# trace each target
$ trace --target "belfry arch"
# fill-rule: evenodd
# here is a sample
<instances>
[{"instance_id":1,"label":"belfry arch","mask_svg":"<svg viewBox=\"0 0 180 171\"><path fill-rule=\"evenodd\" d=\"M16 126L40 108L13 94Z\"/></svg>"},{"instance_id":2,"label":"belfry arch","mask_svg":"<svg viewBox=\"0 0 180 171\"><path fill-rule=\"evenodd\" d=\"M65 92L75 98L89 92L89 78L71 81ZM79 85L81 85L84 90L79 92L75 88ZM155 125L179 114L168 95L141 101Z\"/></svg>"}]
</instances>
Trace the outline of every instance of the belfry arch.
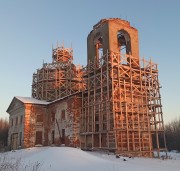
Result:
<instances>
[{"instance_id":1,"label":"belfry arch","mask_svg":"<svg viewBox=\"0 0 180 171\"><path fill-rule=\"evenodd\" d=\"M126 31L122 29L123 30L118 31L117 36L118 45L120 53L123 51L126 53L124 54L129 54L130 56L131 52L131 42L130 35Z\"/></svg>"},{"instance_id":2,"label":"belfry arch","mask_svg":"<svg viewBox=\"0 0 180 171\"><path fill-rule=\"evenodd\" d=\"M120 54L122 51L124 52L122 48L125 48L126 50L124 54L130 55L133 56L132 65L139 65L139 47L138 34L138 30L132 27L128 21L118 19L114 18L116 19L104 19L102 20L93 27L93 31L90 32L87 39L87 46L88 54L87 63L96 63L97 61L97 49L100 49L96 46L100 39L101 41L101 47L103 51L103 56L104 54L112 52Z\"/></svg>"}]
</instances>

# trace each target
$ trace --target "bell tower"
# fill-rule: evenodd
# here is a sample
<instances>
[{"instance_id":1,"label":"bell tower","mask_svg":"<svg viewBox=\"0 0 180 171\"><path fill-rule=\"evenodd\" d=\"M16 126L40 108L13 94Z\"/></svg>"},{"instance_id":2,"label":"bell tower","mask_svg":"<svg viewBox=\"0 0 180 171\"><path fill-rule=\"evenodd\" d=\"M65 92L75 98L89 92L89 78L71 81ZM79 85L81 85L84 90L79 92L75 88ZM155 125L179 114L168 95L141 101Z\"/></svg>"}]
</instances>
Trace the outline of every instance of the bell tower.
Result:
<instances>
[{"instance_id":1,"label":"bell tower","mask_svg":"<svg viewBox=\"0 0 180 171\"><path fill-rule=\"evenodd\" d=\"M82 106L81 129L80 133L82 136L81 148L90 149L107 149L126 156L153 156L153 151L156 147L159 156L160 150L166 150L166 148L162 110L161 99L159 88L158 72L157 65L151 61L143 60L140 63L139 53L138 30L132 27L128 21L123 20L116 18L110 19L103 19L94 26L87 39L87 52L88 56L87 61L87 67L85 70L84 78L86 81L86 89L82 94ZM160 137L163 137L164 142L160 144Z\"/></svg>"},{"instance_id":2,"label":"bell tower","mask_svg":"<svg viewBox=\"0 0 180 171\"><path fill-rule=\"evenodd\" d=\"M139 51L138 34L138 30L132 27L128 21L123 20L116 18L112 18L114 19L103 19L95 25L94 25L93 29L88 36L87 41L88 56L88 60L87 63L92 62L97 62L97 60L108 52L115 52L115 53L131 55L133 56L133 60L132 63L134 62L139 63Z\"/></svg>"}]
</instances>

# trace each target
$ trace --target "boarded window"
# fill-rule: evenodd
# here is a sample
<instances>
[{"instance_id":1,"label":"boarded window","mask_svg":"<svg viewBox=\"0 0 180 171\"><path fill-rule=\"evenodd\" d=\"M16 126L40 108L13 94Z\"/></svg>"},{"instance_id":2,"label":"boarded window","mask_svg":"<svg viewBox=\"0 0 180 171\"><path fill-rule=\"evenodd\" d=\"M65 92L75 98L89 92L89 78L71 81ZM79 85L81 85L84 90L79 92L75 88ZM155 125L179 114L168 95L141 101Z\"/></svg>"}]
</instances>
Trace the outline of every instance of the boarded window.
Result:
<instances>
[{"instance_id":1,"label":"boarded window","mask_svg":"<svg viewBox=\"0 0 180 171\"><path fill-rule=\"evenodd\" d=\"M41 114L37 114L36 118L36 122L43 122L43 115Z\"/></svg>"},{"instance_id":2,"label":"boarded window","mask_svg":"<svg viewBox=\"0 0 180 171\"><path fill-rule=\"evenodd\" d=\"M35 144L37 145L38 144L42 144L42 131L36 131L36 139Z\"/></svg>"},{"instance_id":3,"label":"boarded window","mask_svg":"<svg viewBox=\"0 0 180 171\"><path fill-rule=\"evenodd\" d=\"M65 110L62 110L61 113L61 119L64 120L65 120Z\"/></svg>"}]
</instances>

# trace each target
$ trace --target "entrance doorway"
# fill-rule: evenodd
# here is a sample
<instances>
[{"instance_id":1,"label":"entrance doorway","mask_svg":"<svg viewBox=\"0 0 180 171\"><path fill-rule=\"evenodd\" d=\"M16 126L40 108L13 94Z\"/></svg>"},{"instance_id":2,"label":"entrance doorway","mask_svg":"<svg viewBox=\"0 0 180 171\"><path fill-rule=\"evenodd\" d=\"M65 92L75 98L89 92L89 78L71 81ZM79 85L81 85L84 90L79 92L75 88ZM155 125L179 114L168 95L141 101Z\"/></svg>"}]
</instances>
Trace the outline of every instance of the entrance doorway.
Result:
<instances>
[{"instance_id":1,"label":"entrance doorway","mask_svg":"<svg viewBox=\"0 0 180 171\"><path fill-rule=\"evenodd\" d=\"M13 133L11 136L11 148L12 150L16 150L18 147L18 133Z\"/></svg>"},{"instance_id":2,"label":"entrance doorway","mask_svg":"<svg viewBox=\"0 0 180 171\"><path fill-rule=\"evenodd\" d=\"M42 146L42 131L36 131L36 139L35 144L37 145L41 144Z\"/></svg>"}]
</instances>

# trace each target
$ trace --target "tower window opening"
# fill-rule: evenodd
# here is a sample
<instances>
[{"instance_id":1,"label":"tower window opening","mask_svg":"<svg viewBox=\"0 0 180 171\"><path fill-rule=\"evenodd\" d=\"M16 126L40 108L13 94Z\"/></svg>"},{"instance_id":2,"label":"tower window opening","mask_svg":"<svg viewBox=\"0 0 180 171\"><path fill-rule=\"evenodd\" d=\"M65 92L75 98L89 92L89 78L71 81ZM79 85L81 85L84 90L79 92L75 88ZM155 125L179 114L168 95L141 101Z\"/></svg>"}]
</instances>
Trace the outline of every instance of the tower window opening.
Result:
<instances>
[{"instance_id":1,"label":"tower window opening","mask_svg":"<svg viewBox=\"0 0 180 171\"><path fill-rule=\"evenodd\" d=\"M98 50L98 55L100 59L103 55L103 48L101 46Z\"/></svg>"},{"instance_id":2,"label":"tower window opening","mask_svg":"<svg viewBox=\"0 0 180 171\"><path fill-rule=\"evenodd\" d=\"M124 30L120 30L117 34L118 46L119 47L120 59L121 62L119 63L127 65L129 61L129 57L125 57L131 54L131 46L130 37L128 33Z\"/></svg>"},{"instance_id":3,"label":"tower window opening","mask_svg":"<svg viewBox=\"0 0 180 171\"><path fill-rule=\"evenodd\" d=\"M103 60L102 62L103 54L103 47L102 43L103 39L102 41L102 36L99 38L98 38L97 42L95 46L96 46L96 66L99 67L103 65Z\"/></svg>"}]
</instances>

